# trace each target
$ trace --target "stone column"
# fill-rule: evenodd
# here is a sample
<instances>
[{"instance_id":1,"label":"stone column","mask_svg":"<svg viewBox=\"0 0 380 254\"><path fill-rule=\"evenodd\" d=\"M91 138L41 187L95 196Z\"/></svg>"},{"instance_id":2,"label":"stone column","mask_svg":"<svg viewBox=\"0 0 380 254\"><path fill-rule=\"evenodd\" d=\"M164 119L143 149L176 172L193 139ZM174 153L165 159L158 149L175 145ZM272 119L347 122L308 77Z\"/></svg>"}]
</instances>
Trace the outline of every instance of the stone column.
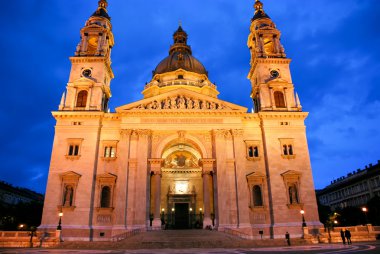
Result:
<instances>
[{"instance_id":1,"label":"stone column","mask_svg":"<svg viewBox=\"0 0 380 254\"><path fill-rule=\"evenodd\" d=\"M212 207L213 209L213 181L212 177L214 166L215 159L201 159L201 161L203 168L203 189L204 211L204 215L203 226L205 227L209 225L212 225L211 214L212 213L213 213Z\"/></svg>"},{"instance_id":2,"label":"stone column","mask_svg":"<svg viewBox=\"0 0 380 254\"><path fill-rule=\"evenodd\" d=\"M269 90L270 99L271 103L272 109L276 109L276 103L275 101L273 89L270 87Z\"/></svg>"},{"instance_id":3,"label":"stone column","mask_svg":"<svg viewBox=\"0 0 380 254\"><path fill-rule=\"evenodd\" d=\"M151 198L150 202L151 208L150 212L153 213L153 221L152 226L155 228L161 228L160 210L161 200L161 170L162 164L164 160L162 159L151 159L147 160L149 161L151 169Z\"/></svg>"}]
</instances>

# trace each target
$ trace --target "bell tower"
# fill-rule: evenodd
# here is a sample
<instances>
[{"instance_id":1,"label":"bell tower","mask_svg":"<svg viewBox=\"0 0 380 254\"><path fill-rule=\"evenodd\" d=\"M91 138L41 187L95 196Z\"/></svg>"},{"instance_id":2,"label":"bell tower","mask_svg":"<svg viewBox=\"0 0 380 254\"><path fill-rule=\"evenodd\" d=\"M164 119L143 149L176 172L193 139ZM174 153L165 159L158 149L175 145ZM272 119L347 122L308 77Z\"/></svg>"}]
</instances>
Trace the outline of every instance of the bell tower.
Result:
<instances>
[{"instance_id":1,"label":"bell tower","mask_svg":"<svg viewBox=\"0 0 380 254\"><path fill-rule=\"evenodd\" d=\"M265 12L263 8L263 4L260 0L256 0L254 6L255 12L254 16L251 20L250 32L247 44L251 53L251 59L250 63L251 67L248 77L251 81L252 88L251 97L253 100L256 113L264 111L303 111L297 95L294 90L294 86L291 79L290 66L291 59L287 58L283 47L280 41L281 33L271 19Z\"/></svg>"},{"instance_id":2,"label":"bell tower","mask_svg":"<svg viewBox=\"0 0 380 254\"><path fill-rule=\"evenodd\" d=\"M98 3L98 8L86 22L84 27L80 31L81 38L76 48L75 56L69 58L72 64L69 81L66 87L66 91L62 96L59 108L60 111L107 111L109 98L111 97L110 82L114 77L111 67L111 50L114 45L114 39L112 31L111 19L107 11L108 4L106 0L100 0Z\"/></svg>"}]
</instances>

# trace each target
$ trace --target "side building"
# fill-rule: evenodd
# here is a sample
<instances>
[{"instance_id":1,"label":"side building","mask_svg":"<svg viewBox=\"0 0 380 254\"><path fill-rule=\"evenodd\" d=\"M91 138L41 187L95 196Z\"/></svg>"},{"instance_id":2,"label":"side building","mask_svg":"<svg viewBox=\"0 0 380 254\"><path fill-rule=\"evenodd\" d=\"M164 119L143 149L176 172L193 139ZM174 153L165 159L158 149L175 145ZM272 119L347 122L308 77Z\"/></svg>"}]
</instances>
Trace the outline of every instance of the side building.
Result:
<instances>
[{"instance_id":1,"label":"side building","mask_svg":"<svg viewBox=\"0 0 380 254\"><path fill-rule=\"evenodd\" d=\"M3 205L15 205L21 203L29 203L34 202L43 203L44 197L43 195L35 192L31 190L25 188L15 187L3 181L0 181L0 204Z\"/></svg>"},{"instance_id":2,"label":"side building","mask_svg":"<svg viewBox=\"0 0 380 254\"><path fill-rule=\"evenodd\" d=\"M329 206L334 210L339 208L352 207L358 207L366 205L369 200L376 196L380 196L380 159L376 165L370 164L363 169L359 169L337 179L332 181L330 185L321 190L317 190L317 197L322 205Z\"/></svg>"}]
</instances>

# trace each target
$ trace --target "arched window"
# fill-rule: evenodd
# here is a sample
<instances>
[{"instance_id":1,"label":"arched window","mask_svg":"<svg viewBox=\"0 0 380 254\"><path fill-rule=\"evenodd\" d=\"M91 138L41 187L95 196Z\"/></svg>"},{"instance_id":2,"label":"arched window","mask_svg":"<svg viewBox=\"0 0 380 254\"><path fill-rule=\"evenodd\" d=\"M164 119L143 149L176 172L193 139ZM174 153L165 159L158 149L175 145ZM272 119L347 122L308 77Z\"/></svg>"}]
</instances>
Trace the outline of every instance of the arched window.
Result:
<instances>
[{"instance_id":1,"label":"arched window","mask_svg":"<svg viewBox=\"0 0 380 254\"><path fill-rule=\"evenodd\" d=\"M76 107L86 107L87 97L87 91L83 90L79 92L77 98Z\"/></svg>"},{"instance_id":2,"label":"arched window","mask_svg":"<svg viewBox=\"0 0 380 254\"><path fill-rule=\"evenodd\" d=\"M105 208L110 207L111 195L111 191L109 186L104 186L103 188L102 186L101 197L100 207Z\"/></svg>"},{"instance_id":3,"label":"arched window","mask_svg":"<svg viewBox=\"0 0 380 254\"><path fill-rule=\"evenodd\" d=\"M275 106L278 108L285 108L286 106L285 107L285 102L283 93L279 91L275 91L274 94Z\"/></svg>"},{"instance_id":4,"label":"arched window","mask_svg":"<svg viewBox=\"0 0 380 254\"><path fill-rule=\"evenodd\" d=\"M258 185L254 185L252 190L253 192L253 205L256 206L263 206L262 195L261 187Z\"/></svg>"}]
</instances>

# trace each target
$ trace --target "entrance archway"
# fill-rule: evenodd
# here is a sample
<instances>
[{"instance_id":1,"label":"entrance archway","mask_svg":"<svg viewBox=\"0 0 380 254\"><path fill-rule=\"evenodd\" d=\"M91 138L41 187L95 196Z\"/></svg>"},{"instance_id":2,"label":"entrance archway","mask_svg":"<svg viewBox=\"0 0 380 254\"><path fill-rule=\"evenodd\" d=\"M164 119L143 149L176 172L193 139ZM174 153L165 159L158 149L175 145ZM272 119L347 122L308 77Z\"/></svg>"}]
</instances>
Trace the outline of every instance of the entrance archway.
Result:
<instances>
[{"instance_id":1,"label":"entrance archway","mask_svg":"<svg viewBox=\"0 0 380 254\"><path fill-rule=\"evenodd\" d=\"M201 158L206 150L199 147L199 141L195 142L191 139L179 138L169 141L166 146L160 145L161 152L160 159L151 159L151 213L153 216L153 226L157 228L178 229L201 228L205 225L214 225L211 221L214 206L213 201L213 179L212 181L213 163L215 160Z\"/></svg>"}]
</instances>

